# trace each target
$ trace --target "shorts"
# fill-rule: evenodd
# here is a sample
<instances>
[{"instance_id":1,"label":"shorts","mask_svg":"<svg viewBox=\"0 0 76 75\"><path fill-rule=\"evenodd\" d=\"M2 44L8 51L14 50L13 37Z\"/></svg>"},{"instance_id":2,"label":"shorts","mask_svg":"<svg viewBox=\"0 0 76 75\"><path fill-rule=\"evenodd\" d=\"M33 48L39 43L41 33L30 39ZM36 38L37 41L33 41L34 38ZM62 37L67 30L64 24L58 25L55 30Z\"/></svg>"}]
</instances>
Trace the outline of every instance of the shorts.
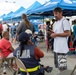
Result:
<instances>
[{"instance_id":1,"label":"shorts","mask_svg":"<svg viewBox=\"0 0 76 75\"><path fill-rule=\"evenodd\" d=\"M54 61L55 67L59 69L60 71L61 69L66 70L67 69L67 65L66 54L62 53L55 53L54 51Z\"/></svg>"},{"instance_id":2,"label":"shorts","mask_svg":"<svg viewBox=\"0 0 76 75\"><path fill-rule=\"evenodd\" d=\"M14 57L13 54L13 52L11 53L7 56L7 58L11 58Z\"/></svg>"},{"instance_id":3,"label":"shorts","mask_svg":"<svg viewBox=\"0 0 76 75\"><path fill-rule=\"evenodd\" d=\"M11 35L11 38L15 38L15 34L13 32Z\"/></svg>"}]
</instances>

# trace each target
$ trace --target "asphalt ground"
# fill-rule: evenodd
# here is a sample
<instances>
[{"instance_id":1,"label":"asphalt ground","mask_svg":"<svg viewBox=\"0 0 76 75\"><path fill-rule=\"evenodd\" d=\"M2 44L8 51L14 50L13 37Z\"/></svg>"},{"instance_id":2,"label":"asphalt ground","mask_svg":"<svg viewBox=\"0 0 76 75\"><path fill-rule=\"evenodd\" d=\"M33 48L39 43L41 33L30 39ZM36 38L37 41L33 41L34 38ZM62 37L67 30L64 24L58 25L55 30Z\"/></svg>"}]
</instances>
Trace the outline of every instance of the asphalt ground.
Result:
<instances>
[{"instance_id":1,"label":"asphalt ground","mask_svg":"<svg viewBox=\"0 0 76 75\"><path fill-rule=\"evenodd\" d=\"M52 72L49 73L45 72L45 75L56 75L61 72L56 68L55 69L54 62L54 55L52 51L50 49L47 54L47 52L46 43L44 42L40 42L39 44L38 42L38 47L44 52L44 56L45 57L41 58L41 64L44 64L42 65L53 67L53 68ZM68 54L67 59L68 70L73 70L73 69L76 64L76 55L69 55ZM13 71L7 68L7 74L5 75L13 75ZM18 45L19 44L16 45L12 44L15 49ZM0 75L3 75L2 72Z\"/></svg>"}]
</instances>

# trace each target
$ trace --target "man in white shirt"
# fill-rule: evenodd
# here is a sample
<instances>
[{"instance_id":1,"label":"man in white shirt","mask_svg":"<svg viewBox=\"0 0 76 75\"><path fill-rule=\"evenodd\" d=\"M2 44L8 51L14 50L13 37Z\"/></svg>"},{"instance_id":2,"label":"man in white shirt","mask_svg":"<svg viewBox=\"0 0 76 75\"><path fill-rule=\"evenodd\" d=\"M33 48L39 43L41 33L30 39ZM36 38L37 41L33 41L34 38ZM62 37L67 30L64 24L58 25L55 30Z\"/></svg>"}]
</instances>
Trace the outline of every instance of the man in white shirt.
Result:
<instances>
[{"instance_id":1,"label":"man in white shirt","mask_svg":"<svg viewBox=\"0 0 76 75\"><path fill-rule=\"evenodd\" d=\"M54 17L55 17L57 21L55 22L54 31L51 35L52 38L54 38L54 55L55 67L59 69L61 71L65 70L66 68L67 70L67 66L66 55L68 52L69 51L67 41L68 40L67 37L70 36L71 32L70 34L70 25L67 19L62 16L62 9L60 7L56 7L58 8L55 8L53 12L54 12Z\"/></svg>"}]
</instances>

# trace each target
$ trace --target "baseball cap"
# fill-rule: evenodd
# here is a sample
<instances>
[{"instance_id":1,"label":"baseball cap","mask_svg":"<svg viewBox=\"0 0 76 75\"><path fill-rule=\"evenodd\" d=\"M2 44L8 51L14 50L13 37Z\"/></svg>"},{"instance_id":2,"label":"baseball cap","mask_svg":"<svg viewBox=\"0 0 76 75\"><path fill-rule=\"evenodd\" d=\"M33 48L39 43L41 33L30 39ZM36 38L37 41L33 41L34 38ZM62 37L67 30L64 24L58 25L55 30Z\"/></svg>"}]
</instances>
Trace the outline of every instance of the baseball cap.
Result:
<instances>
[{"instance_id":1,"label":"baseball cap","mask_svg":"<svg viewBox=\"0 0 76 75\"><path fill-rule=\"evenodd\" d=\"M29 33L30 38L32 35L32 31L28 29L25 31L28 35Z\"/></svg>"},{"instance_id":2,"label":"baseball cap","mask_svg":"<svg viewBox=\"0 0 76 75\"><path fill-rule=\"evenodd\" d=\"M32 31L29 29L28 28L25 32L29 34L32 34Z\"/></svg>"},{"instance_id":3,"label":"baseball cap","mask_svg":"<svg viewBox=\"0 0 76 75\"><path fill-rule=\"evenodd\" d=\"M29 39L30 38L29 34L25 33L27 32L23 32L19 34L18 37L18 39L21 43L21 41L25 41Z\"/></svg>"}]
</instances>

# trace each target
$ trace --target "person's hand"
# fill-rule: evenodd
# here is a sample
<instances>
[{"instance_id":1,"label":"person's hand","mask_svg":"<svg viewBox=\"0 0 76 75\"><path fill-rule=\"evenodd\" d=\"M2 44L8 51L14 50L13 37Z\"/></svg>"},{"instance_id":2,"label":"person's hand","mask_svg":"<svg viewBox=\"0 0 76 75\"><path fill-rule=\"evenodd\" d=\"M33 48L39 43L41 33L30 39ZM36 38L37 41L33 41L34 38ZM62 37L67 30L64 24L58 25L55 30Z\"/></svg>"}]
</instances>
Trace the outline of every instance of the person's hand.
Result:
<instances>
[{"instance_id":1,"label":"person's hand","mask_svg":"<svg viewBox=\"0 0 76 75\"><path fill-rule=\"evenodd\" d=\"M50 35L51 35L51 32L49 31L46 32Z\"/></svg>"},{"instance_id":2,"label":"person's hand","mask_svg":"<svg viewBox=\"0 0 76 75\"><path fill-rule=\"evenodd\" d=\"M54 34L53 30L48 31L46 32L51 35L53 32Z\"/></svg>"},{"instance_id":3,"label":"person's hand","mask_svg":"<svg viewBox=\"0 0 76 75\"><path fill-rule=\"evenodd\" d=\"M52 30L49 31L52 33L54 33L54 31Z\"/></svg>"},{"instance_id":4,"label":"person's hand","mask_svg":"<svg viewBox=\"0 0 76 75\"><path fill-rule=\"evenodd\" d=\"M57 34L56 33L52 33L51 36L53 38L57 37Z\"/></svg>"},{"instance_id":5,"label":"person's hand","mask_svg":"<svg viewBox=\"0 0 76 75\"><path fill-rule=\"evenodd\" d=\"M31 42L31 40L28 40L28 41L30 45L34 46L34 44L35 43Z\"/></svg>"}]
</instances>

